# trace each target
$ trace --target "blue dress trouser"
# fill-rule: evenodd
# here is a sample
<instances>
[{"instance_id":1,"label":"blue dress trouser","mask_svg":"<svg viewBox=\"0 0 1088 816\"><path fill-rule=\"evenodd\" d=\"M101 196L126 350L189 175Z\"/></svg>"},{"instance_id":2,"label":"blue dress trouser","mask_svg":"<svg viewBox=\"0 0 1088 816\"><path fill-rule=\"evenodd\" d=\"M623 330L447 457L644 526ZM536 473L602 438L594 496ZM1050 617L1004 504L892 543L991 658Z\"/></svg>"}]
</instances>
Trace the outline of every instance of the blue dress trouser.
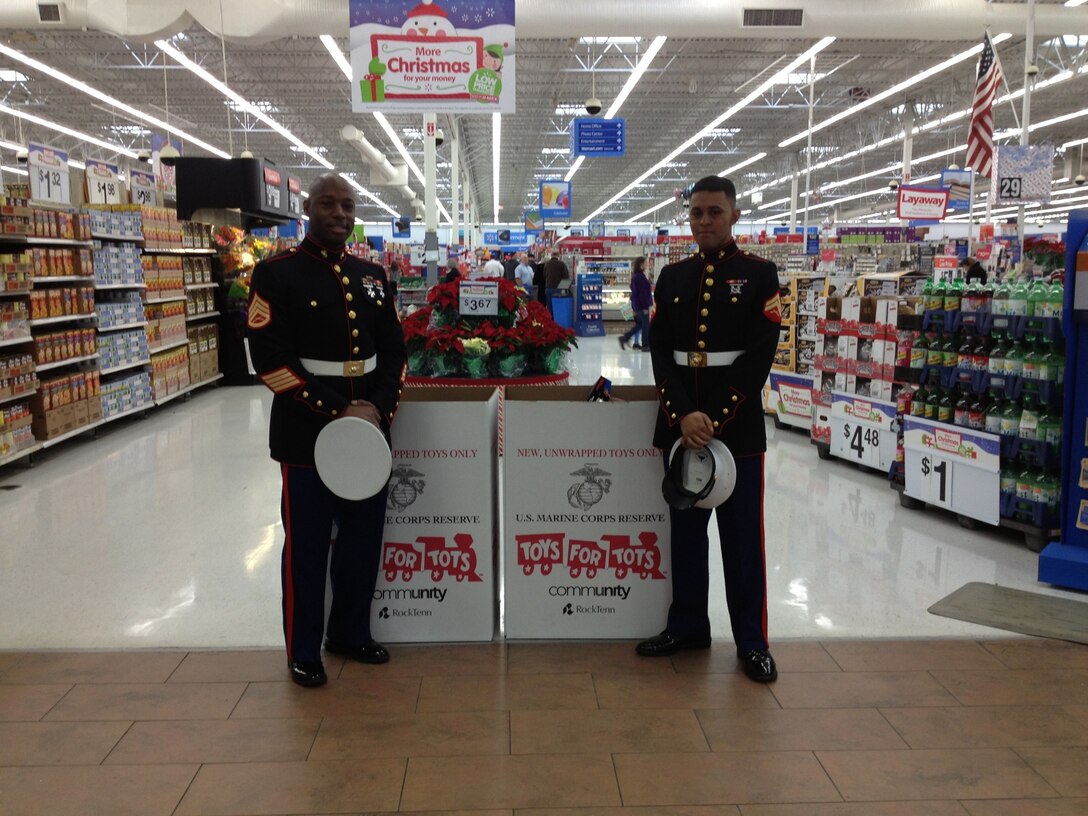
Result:
<instances>
[{"instance_id":1,"label":"blue dress trouser","mask_svg":"<svg viewBox=\"0 0 1088 816\"><path fill-rule=\"evenodd\" d=\"M360 501L340 499L323 484L315 468L282 464L281 512L285 534L281 566L283 625L288 661L320 661L322 639L325 628L325 600L326 576L330 575L333 597L327 632L330 639L346 645L365 645L370 639L370 608L380 564L385 513L386 487L373 497ZM331 540L334 522L337 528L336 541Z\"/></svg>"},{"instance_id":2,"label":"blue dress trouser","mask_svg":"<svg viewBox=\"0 0 1088 816\"><path fill-rule=\"evenodd\" d=\"M714 509L721 545L727 604L734 641L738 651L768 648L766 582L763 514L764 454L736 457L737 478L735 490L722 505ZM669 611L666 631L681 640L709 638L711 633L708 611L709 574L709 546L708 525L712 510L699 508L680 510L670 507L673 599Z\"/></svg>"}]
</instances>

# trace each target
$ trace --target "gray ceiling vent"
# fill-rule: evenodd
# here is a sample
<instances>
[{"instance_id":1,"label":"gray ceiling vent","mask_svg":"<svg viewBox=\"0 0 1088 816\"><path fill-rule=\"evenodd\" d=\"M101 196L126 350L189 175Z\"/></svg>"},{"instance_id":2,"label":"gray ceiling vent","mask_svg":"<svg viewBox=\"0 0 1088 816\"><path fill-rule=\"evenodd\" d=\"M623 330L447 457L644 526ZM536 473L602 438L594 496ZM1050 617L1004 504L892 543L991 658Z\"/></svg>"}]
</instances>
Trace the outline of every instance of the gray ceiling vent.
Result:
<instances>
[{"instance_id":1,"label":"gray ceiling vent","mask_svg":"<svg viewBox=\"0 0 1088 816\"><path fill-rule=\"evenodd\" d=\"M743 13L743 19L742 26L747 27L801 27L803 23L803 9L754 9L744 8Z\"/></svg>"},{"instance_id":2,"label":"gray ceiling vent","mask_svg":"<svg viewBox=\"0 0 1088 816\"><path fill-rule=\"evenodd\" d=\"M61 3L49 2L39 2L37 5L40 23L59 23L63 22L63 6Z\"/></svg>"}]
</instances>

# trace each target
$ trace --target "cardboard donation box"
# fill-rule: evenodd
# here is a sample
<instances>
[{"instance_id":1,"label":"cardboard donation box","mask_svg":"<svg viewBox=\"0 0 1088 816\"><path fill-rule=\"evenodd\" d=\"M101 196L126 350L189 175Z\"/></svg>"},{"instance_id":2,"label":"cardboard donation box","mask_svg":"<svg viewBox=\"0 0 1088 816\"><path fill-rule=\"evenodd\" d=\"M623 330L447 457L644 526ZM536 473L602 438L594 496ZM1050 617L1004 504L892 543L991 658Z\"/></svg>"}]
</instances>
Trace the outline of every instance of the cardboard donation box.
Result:
<instances>
[{"instance_id":1,"label":"cardboard donation box","mask_svg":"<svg viewBox=\"0 0 1088 816\"><path fill-rule=\"evenodd\" d=\"M497 434L499 394L496 388L466 387L453 389L405 388L392 429L392 469L389 485L381 565L372 608L372 631L376 640L394 642L489 641L495 636L497 613Z\"/></svg>"},{"instance_id":2,"label":"cardboard donation box","mask_svg":"<svg viewBox=\"0 0 1088 816\"><path fill-rule=\"evenodd\" d=\"M503 563L506 635L511 638L638 638L654 634L663 629L671 596L668 508L660 492L664 471L661 453L651 445L658 405L657 392L653 387L614 387L611 403L586 402L588 387L508 387L504 411L504 494Z\"/></svg>"}]
</instances>

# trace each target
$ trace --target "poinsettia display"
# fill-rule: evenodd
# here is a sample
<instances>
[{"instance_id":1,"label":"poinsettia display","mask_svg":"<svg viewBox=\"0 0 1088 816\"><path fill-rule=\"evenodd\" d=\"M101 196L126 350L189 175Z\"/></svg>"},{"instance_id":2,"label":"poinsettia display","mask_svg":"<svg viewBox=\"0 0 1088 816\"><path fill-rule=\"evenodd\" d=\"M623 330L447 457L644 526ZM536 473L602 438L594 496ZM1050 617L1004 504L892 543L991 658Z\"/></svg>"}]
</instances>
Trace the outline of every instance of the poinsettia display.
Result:
<instances>
[{"instance_id":1,"label":"poinsettia display","mask_svg":"<svg viewBox=\"0 0 1088 816\"><path fill-rule=\"evenodd\" d=\"M1053 271L1063 271L1065 266L1066 244L1062 239L1043 236L1027 236L1024 241L1024 255L1031 258L1036 267L1040 268L1045 275Z\"/></svg>"},{"instance_id":2,"label":"poinsettia display","mask_svg":"<svg viewBox=\"0 0 1088 816\"><path fill-rule=\"evenodd\" d=\"M556 374L565 370L568 350L577 344L572 330L561 327L555 322L547 308L534 299L530 299L512 282L502 279L489 279L498 281L498 314L493 316L464 316L459 313L460 281L435 285L428 294L428 305L418 310L404 320L403 327L409 355L408 373L414 376L440 377L507 378Z\"/></svg>"}]
</instances>

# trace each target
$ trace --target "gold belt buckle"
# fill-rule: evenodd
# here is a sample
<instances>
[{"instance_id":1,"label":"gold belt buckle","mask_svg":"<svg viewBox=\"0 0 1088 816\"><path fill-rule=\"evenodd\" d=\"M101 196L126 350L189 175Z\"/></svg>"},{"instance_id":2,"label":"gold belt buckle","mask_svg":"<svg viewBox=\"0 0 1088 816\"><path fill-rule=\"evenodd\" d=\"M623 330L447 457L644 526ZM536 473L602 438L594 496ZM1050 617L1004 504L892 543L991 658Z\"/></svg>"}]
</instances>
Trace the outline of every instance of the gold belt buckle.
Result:
<instances>
[{"instance_id":1,"label":"gold belt buckle","mask_svg":"<svg viewBox=\"0 0 1088 816\"><path fill-rule=\"evenodd\" d=\"M360 376L364 374L365 365L363 361L346 361L344 364L344 376L349 377Z\"/></svg>"},{"instance_id":2,"label":"gold belt buckle","mask_svg":"<svg viewBox=\"0 0 1088 816\"><path fill-rule=\"evenodd\" d=\"M694 352L687 352L688 367L702 368L707 366L707 357L705 352L698 351Z\"/></svg>"}]
</instances>

